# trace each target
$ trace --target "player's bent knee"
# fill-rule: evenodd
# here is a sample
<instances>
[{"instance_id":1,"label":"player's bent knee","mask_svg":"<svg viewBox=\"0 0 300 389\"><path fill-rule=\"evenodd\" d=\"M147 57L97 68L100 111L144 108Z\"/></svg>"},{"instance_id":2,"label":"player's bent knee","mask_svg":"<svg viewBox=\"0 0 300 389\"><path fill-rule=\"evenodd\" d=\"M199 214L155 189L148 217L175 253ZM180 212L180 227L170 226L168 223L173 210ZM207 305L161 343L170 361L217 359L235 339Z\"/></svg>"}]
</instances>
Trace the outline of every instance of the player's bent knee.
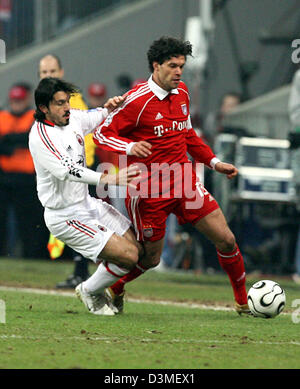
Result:
<instances>
[{"instance_id":1,"label":"player's bent knee","mask_svg":"<svg viewBox=\"0 0 300 389\"><path fill-rule=\"evenodd\" d=\"M103 259L130 270L137 264L139 257L139 252L138 248L135 244L130 242L124 238L116 235L113 235L109 240L104 248L100 254L100 257Z\"/></svg>"},{"instance_id":2,"label":"player's bent knee","mask_svg":"<svg viewBox=\"0 0 300 389\"><path fill-rule=\"evenodd\" d=\"M219 250L223 252L230 252L234 250L236 246L236 242L234 234L230 231L228 233L224 235L222 240L217 243L216 245Z\"/></svg>"},{"instance_id":3,"label":"player's bent knee","mask_svg":"<svg viewBox=\"0 0 300 389\"><path fill-rule=\"evenodd\" d=\"M147 269L150 269L155 267L159 265L160 261L160 256L153 254L155 255L149 255L149 254L145 256L141 262L142 266Z\"/></svg>"}]
</instances>

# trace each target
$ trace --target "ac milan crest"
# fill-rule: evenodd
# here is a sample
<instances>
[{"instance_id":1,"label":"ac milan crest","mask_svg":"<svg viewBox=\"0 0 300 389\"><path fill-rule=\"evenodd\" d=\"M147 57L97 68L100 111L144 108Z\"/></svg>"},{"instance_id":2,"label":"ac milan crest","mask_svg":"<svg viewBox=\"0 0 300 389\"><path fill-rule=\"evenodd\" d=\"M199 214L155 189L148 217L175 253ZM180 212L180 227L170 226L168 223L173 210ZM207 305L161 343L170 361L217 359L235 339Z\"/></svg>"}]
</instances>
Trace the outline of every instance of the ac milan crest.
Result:
<instances>
[{"instance_id":1,"label":"ac milan crest","mask_svg":"<svg viewBox=\"0 0 300 389\"><path fill-rule=\"evenodd\" d=\"M82 137L80 136L82 135L76 134L76 137L78 142L82 147L84 145L84 141Z\"/></svg>"}]
</instances>

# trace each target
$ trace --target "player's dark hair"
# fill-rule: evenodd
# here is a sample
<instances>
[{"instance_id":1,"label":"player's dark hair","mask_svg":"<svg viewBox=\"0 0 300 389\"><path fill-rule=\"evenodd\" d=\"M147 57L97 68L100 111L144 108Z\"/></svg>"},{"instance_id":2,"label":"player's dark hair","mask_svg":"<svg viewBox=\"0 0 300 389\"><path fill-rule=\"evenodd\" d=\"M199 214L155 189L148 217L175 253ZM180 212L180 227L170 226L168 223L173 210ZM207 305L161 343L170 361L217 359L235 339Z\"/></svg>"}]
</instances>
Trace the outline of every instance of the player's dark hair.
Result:
<instances>
[{"instance_id":1,"label":"player's dark hair","mask_svg":"<svg viewBox=\"0 0 300 389\"><path fill-rule=\"evenodd\" d=\"M58 92L62 91L71 95L79 92L79 89L74 85L61 79L48 77L41 80L38 85L36 89L34 94L36 109L34 116L37 121L43 121L45 118L45 114L40 110L40 106L44 106L49 107L49 103L53 100L53 96Z\"/></svg>"},{"instance_id":2,"label":"player's dark hair","mask_svg":"<svg viewBox=\"0 0 300 389\"><path fill-rule=\"evenodd\" d=\"M154 41L150 47L147 53L148 63L150 71L153 72L154 68L153 67L153 62L157 62L161 64L172 57L177 57L182 55L186 58L188 55L192 55L192 46L190 42L171 37L164 36Z\"/></svg>"}]
</instances>

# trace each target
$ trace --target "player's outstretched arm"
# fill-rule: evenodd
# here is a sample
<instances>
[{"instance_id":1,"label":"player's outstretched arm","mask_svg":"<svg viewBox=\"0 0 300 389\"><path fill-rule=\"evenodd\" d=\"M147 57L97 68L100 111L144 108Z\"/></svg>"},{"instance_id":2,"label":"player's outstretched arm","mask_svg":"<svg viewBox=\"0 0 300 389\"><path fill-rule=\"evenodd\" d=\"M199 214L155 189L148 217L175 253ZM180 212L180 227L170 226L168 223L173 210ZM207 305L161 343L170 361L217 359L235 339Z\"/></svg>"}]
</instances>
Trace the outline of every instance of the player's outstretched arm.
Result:
<instances>
[{"instance_id":1,"label":"player's outstretched arm","mask_svg":"<svg viewBox=\"0 0 300 389\"><path fill-rule=\"evenodd\" d=\"M227 163L221 162L217 162L215 166L215 170L220 173L225 174L226 174L228 179L231 179L237 176L238 172L238 170L234 165Z\"/></svg>"},{"instance_id":2,"label":"player's outstretched arm","mask_svg":"<svg viewBox=\"0 0 300 389\"><path fill-rule=\"evenodd\" d=\"M138 178L141 172L139 168L135 165L131 165L131 166L124 168L120 170L116 173L102 174L99 182L102 184L124 186L129 186L134 188L137 186L131 183L131 181Z\"/></svg>"}]
</instances>

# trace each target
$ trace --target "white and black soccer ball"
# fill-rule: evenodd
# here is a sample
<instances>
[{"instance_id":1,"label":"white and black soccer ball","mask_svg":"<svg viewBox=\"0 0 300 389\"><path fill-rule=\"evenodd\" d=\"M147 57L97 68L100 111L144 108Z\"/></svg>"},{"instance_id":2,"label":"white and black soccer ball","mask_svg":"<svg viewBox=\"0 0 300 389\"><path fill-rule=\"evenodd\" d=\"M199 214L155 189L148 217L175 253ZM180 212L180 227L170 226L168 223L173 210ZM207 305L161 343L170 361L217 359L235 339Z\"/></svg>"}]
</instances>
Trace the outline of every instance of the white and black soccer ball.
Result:
<instances>
[{"instance_id":1,"label":"white and black soccer ball","mask_svg":"<svg viewBox=\"0 0 300 389\"><path fill-rule=\"evenodd\" d=\"M280 314L285 307L286 299L285 293L281 286L277 283L273 281L269 280L262 280L257 282L249 289L248 294L248 302L249 308L253 315L257 317L268 318L272 318Z\"/></svg>"}]
</instances>

